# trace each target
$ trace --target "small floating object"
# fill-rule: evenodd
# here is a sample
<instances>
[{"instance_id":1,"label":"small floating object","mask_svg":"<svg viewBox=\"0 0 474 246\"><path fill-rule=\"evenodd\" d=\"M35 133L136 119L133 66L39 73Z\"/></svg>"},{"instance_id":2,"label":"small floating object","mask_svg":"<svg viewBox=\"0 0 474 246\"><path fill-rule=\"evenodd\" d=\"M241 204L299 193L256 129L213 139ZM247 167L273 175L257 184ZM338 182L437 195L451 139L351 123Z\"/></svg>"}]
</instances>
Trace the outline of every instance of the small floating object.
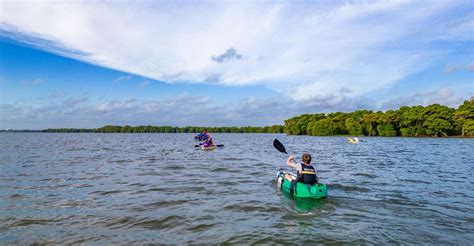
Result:
<instances>
[{"instance_id":1,"label":"small floating object","mask_svg":"<svg viewBox=\"0 0 474 246\"><path fill-rule=\"evenodd\" d=\"M352 138L349 138L347 139L349 143L355 144L359 143L359 139L356 137Z\"/></svg>"},{"instance_id":2,"label":"small floating object","mask_svg":"<svg viewBox=\"0 0 474 246\"><path fill-rule=\"evenodd\" d=\"M285 174L290 174L293 178L297 178L295 174L280 169L277 173L276 177L277 181L277 187L281 189L283 192L288 193L296 197L305 198L311 198L318 199L327 197L327 188L326 184L317 183L312 185L306 184L299 182L292 184L292 182L285 178Z\"/></svg>"}]
</instances>

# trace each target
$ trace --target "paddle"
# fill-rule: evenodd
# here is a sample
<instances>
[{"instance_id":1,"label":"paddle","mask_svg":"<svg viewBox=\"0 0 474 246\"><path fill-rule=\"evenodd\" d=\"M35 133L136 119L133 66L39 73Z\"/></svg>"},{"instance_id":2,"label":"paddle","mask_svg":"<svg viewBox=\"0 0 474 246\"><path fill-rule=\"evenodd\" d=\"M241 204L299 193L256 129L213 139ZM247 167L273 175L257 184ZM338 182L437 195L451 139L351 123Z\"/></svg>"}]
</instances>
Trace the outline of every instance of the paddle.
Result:
<instances>
[{"instance_id":1,"label":"paddle","mask_svg":"<svg viewBox=\"0 0 474 246\"><path fill-rule=\"evenodd\" d=\"M273 146L279 151L283 153L288 154L286 150L284 145L277 139L275 139L273 143Z\"/></svg>"},{"instance_id":2,"label":"paddle","mask_svg":"<svg viewBox=\"0 0 474 246\"><path fill-rule=\"evenodd\" d=\"M278 139L274 139L273 144L273 145L276 149L282 153L288 154L285 147ZM291 185L290 190L292 194L293 192L295 183L293 182L291 182ZM289 172L286 171L284 172L294 177L292 178L295 179L296 179L296 175L293 174ZM279 172L285 169L280 168L280 170ZM286 180L286 176L285 174L285 178Z\"/></svg>"},{"instance_id":3,"label":"paddle","mask_svg":"<svg viewBox=\"0 0 474 246\"><path fill-rule=\"evenodd\" d=\"M222 144L218 144L220 145L214 145L217 147L224 147L224 145ZM202 143L198 144L200 145L196 145L193 147L198 147L202 145Z\"/></svg>"}]
</instances>

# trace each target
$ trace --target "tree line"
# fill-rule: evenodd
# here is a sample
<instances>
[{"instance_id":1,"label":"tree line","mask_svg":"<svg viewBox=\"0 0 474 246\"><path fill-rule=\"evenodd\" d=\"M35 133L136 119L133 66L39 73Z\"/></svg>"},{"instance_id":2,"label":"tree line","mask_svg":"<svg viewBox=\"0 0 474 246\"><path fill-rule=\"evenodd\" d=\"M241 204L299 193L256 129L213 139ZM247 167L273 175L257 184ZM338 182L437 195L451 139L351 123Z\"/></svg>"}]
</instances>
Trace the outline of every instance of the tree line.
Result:
<instances>
[{"instance_id":1,"label":"tree line","mask_svg":"<svg viewBox=\"0 0 474 246\"><path fill-rule=\"evenodd\" d=\"M359 110L349 113L337 112L326 114L322 113L310 114L305 114L288 119L284 121L286 134L295 135L327 136L338 135L354 135L377 136L404 136L411 137L434 136L438 137L443 136L474 136L474 96L469 100L467 100L456 109L437 104L430 105L425 107L421 106L404 106L396 110L389 110L385 112L378 111L374 112L370 110Z\"/></svg>"},{"instance_id":2,"label":"tree line","mask_svg":"<svg viewBox=\"0 0 474 246\"><path fill-rule=\"evenodd\" d=\"M205 131L212 133L284 133L284 127L281 125L277 125L261 127L254 127L250 126L242 127L195 127L191 126L183 127L161 126L153 126L149 125L145 126L132 126L126 125L124 126L108 125L100 128L90 129L58 128L60 129L46 129L41 132L82 132L105 133L199 133Z\"/></svg>"}]
</instances>

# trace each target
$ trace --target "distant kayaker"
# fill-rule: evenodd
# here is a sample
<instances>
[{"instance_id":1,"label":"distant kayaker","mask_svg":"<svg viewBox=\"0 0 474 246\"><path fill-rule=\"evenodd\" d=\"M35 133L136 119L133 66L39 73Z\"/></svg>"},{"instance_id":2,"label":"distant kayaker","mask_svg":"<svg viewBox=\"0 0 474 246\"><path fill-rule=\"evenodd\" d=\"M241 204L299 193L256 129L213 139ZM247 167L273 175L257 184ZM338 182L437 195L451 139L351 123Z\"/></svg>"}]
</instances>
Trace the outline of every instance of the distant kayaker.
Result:
<instances>
[{"instance_id":1,"label":"distant kayaker","mask_svg":"<svg viewBox=\"0 0 474 246\"><path fill-rule=\"evenodd\" d=\"M312 161L311 155L307 154L303 154L302 157L302 161L301 163L297 163L294 158L294 155L290 155L287 161L287 165L297 170L297 176L295 181L297 182L301 182L303 183L312 185L318 182L318 178L317 178L315 169L314 168L311 164L311 159ZM287 174L286 173L285 177L288 181L289 180L293 181L291 175Z\"/></svg>"},{"instance_id":2,"label":"distant kayaker","mask_svg":"<svg viewBox=\"0 0 474 246\"><path fill-rule=\"evenodd\" d=\"M200 135L203 140L205 140L211 137L210 136L206 131L203 131Z\"/></svg>"},{"instance_id":3,"label":"distant kayaker","mask_svg":"<svg viewBox=\"0 0 474 246\"><path fill-rule=\"evenodd\" d=\"M214 145L213 139L210 137L203 142L203 146L206 147L206 148Z\"/></svg>"},{"instance_id":4,"label":"distant kayaker","mask_svg":"<svg viewBox=\"0 0 474 246\"><path fill-rule=\"evenodd\" d=\"M199 134L194 137L196 141L197 140L203 141L209 138L211 136L207 133L205 132L207 131L201 131Z\"/></svg>"},{"instance_id":5,"label":"distant kayaker","mask_svg":"<svg viewBox=\"0 0 474 246\"><path fill-rule=\"evenodd\" d=\"M348 142L354 144L355 144L359 143L359 139L356 137L352 138L348 138Z\"/></svg>"}]
</instances>

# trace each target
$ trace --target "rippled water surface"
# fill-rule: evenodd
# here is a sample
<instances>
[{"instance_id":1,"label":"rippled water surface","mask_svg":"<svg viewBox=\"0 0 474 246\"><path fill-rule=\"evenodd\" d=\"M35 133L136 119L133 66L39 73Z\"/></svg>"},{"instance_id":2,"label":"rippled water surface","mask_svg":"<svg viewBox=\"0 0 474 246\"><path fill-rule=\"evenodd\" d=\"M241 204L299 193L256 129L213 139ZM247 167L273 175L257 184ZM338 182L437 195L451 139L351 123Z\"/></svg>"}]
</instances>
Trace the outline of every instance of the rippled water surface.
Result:
<instances>
[{"instance_id":1,"label":"rippled water surface","mask_svg":"<svg viewBox=\"0 0 474 246\"><path fill-rule=\"evenodd\" d=\"M117 244L137 243L397 243L472 244L474 227L474 139L396 138L363 138L361 144L351 145L342 137L315 137L262 134L214 134L214 138L226 147L207 152L194 148L193 134L90 134L0 133L0 244L55 243ZM285 166L286 157L272 147L273 138L279 138L289 150L299 156L304 152L311 153L319 173L320 181L328 184L329 198L320 201L295 200L279 192L274 180L277 170Z\"/></svg>"}]
</instances>

